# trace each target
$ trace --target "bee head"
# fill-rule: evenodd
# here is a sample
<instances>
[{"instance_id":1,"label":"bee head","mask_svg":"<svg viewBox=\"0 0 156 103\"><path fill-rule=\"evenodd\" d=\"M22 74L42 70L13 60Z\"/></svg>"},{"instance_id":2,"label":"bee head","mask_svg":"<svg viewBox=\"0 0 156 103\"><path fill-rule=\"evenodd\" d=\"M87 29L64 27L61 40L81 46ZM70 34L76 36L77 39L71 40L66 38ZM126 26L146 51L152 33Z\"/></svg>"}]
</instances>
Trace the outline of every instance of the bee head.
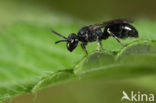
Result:
<instances>
[{"instance_id":1,"label":"bee head","mask_svg":"<svg viewBox=\"0 0 156 103\"><path fill-rule=\"evenodd\" d=\"M52 32L57 35L63 38L64 38L64 40L60 40L55 42L55 44L62 42L66 42L67 44L67 48L71 53L77 46L79 41L76 34L72 33L67 37L69 38L67 38L64 36L58 33L51 29L51 33Z\"/></svg>"},{"instance_id":2,"label":"bee head","mask_svg":"<svg viewBox=\"0 0 156 103\"><path fill-rule=\"evenodd\" d=\"M68 36L67 43L67 48L71 53L77 46L79 41L76 34L72 33Z\"/></svg>"}]
</instances>

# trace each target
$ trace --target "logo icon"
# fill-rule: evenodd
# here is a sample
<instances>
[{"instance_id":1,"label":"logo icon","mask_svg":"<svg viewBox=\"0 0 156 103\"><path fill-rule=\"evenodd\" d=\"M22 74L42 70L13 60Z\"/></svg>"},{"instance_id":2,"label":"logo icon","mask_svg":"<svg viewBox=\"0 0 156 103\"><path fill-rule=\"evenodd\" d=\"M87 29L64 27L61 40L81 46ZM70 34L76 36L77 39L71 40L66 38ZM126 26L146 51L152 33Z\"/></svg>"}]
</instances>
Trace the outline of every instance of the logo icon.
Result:
<instances>
[{"instance_id":1,"label":"logo icon","mask_svg":"<svg viewBox=\"0 0 156 103\"><path fill-rule=\"evenodd\" d=\"M123 97L122 97L121 101L124 99L131 101L131 99L130 99L125 91L121 92L123 93Z\"/></svg>"},{"instance_id":2,"label":"logo icon","mask_svg":"<svg viewBox=\"0 0 156 103\"><path fill-rule=\"evenodd\" d=\"M132 101L139 101L137 102L142 101L146 101L146 102L150 101L154 101L154 94L150 94L140 93L140 91L139 91L136 93L133 91L132 90L130 95L128 95L125 91L121 92L123 93L123 95L121 99L121 101L125 100Z\"/></svg>"}]
</instances>

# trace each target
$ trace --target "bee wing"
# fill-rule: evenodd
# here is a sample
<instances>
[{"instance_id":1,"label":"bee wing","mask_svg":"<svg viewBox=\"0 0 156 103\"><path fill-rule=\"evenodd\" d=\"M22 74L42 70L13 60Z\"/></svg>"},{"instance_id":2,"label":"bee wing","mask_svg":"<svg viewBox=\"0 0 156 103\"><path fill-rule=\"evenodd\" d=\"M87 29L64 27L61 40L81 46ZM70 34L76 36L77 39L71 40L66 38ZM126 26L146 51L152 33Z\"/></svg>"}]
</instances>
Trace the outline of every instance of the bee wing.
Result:
<instances>
[{"instance_id":1,"label":"bee wing","mask_svg":"<svg viewBox=\"0 0 156 103\"><path fill-rule=\"evenodd\" d=\"M133 19L127 18L123 18L119 19L116 19L104 22L97 24L95 24L91 26L90 27L91 30L95 30L96 29L106 27L104 26L113 24L124 23L133 23L135 21Z\"/></svg>"}]
</instances>

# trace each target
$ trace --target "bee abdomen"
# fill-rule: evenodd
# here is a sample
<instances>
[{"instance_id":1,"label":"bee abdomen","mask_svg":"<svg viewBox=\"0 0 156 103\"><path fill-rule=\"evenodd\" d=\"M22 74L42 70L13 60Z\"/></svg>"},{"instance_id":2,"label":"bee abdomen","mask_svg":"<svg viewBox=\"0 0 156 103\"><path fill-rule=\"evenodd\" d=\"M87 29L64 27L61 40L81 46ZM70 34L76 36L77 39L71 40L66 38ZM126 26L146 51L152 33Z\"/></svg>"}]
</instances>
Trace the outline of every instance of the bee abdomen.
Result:
<instances>
[{"instance_id":1,"label":"bee abdomen","mask_svg":"<svg viewBox=\"0 0 156 103\"><path fill-rule=\"evenodd\" d=\"M115 24L106 26L104 33L105 35L109 35L110 34L106 31L109 29L113 34L119 38L135 37L138 37L138 33L136 29L131 25L126 23L117 23L119 24Z\"/></svg>"}]
</instances>

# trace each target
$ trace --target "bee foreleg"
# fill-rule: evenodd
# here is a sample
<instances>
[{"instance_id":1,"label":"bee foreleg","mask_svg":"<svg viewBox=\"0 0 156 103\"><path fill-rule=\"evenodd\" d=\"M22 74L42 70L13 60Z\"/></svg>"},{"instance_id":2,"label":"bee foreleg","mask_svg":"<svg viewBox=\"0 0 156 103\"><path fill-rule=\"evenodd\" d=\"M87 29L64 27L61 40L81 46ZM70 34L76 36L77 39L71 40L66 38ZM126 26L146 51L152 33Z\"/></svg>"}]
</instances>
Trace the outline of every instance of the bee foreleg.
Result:
<instances>
[{"instance_id":1,"label":"bee foreleg","mask_svg":"<svg viewBox=\"0 0 156 103\"><path fill-rule=\"evenodd\" d=\"M86 42L82 42L81 46L84 51L85 51L86 55L88 55L88 53L86 49L86 45L89 43Z\"/></svg>"}]
</instances>

